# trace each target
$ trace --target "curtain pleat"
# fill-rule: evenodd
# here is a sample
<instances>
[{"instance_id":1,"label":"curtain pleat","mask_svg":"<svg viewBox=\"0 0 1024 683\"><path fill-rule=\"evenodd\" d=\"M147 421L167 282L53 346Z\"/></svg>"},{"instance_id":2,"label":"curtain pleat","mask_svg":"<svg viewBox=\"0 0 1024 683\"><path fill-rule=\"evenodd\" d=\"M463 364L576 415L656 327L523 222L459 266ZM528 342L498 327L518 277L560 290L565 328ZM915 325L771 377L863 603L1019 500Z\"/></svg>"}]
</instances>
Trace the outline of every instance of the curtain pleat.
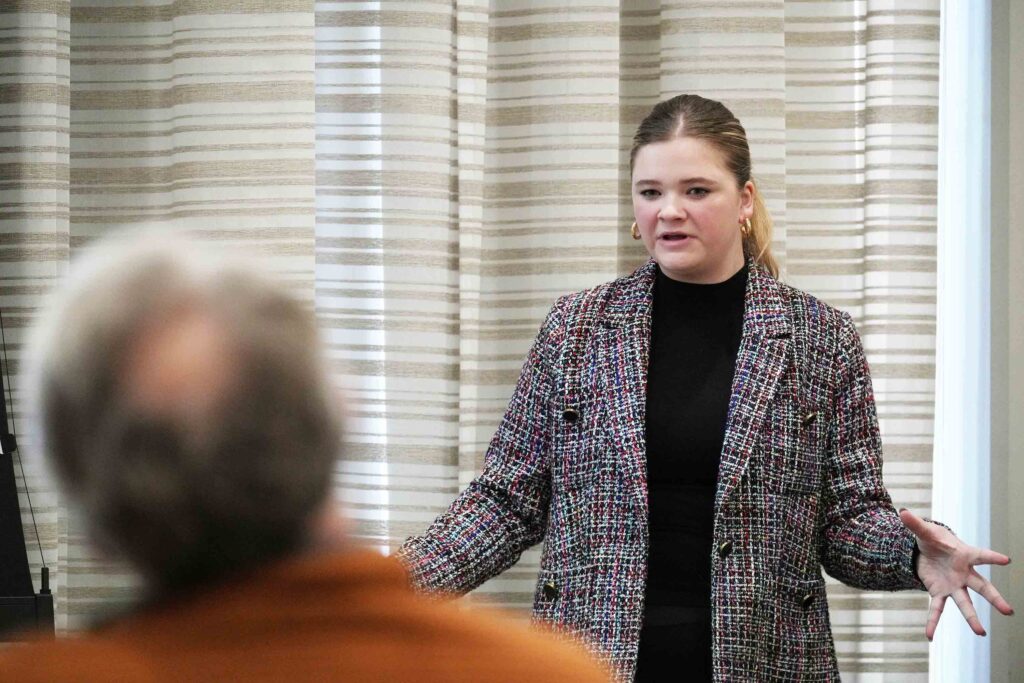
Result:
<instances>
[{"instance_id":1,"label":"curtain pleat","mask_svg":"<svg viewBox=\"0 0 1024 683\"><path fill-rule=\"evenodd\" d=\"M58 629L68 626L68 594L74 590L66 570L73 561L73 552L69 552L69 517L38 460L31 457L33 443L27 425L24 396L16 379L23 365L26 334L46 296L65 274L70 250L69 213L69 32L70 4L59 0L23 0L0 10L0 312L3 318L4 378L9 410L20 449L14 454L28 557L37 589L42 561L55 570L52 583ZM29 510L29 495L35 517Z\"/></svg>"},{"instance_id":2,"label":"curtain pleat","mask_svg":"<svg viewBox=\"0 0 1024 683\"><path fill-rule=\"evenodd\" d=\"M884 477L895 504L930 514L931 467L935 362L936 245L939 1L894 2L870 0L847 5L820 1L786 3L786 133L787 271L790 282L853 314L870 361L885 454ZM928 603L926 594L915 592L880 593L859 591L828 580L833 632L844 680L927 681L928 645L921 635Z\"/></svg>"}]
</instances>

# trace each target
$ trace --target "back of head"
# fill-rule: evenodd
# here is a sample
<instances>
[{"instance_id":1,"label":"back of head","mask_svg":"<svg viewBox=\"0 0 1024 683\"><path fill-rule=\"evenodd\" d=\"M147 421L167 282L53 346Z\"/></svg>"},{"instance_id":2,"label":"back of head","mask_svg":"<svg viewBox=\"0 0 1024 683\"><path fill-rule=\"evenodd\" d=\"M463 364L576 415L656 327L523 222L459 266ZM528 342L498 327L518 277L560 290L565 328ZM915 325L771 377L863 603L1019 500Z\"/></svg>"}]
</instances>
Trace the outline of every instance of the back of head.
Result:
<instances>
[{"instance_id":1,"label":"back of head","mask_svg":"<svg viewBox=\"0 0 1024 683\"><path fill-rule=\"evenodd\" d=\"M659 102L643 120L635 133L630 158L631 172L638 150L647 145L680 137L693 137L709 143L720 153L727 169L741 189L748 181L753 182L751 157L745 129L732 112L720 102L692 94L684 94ZM747 256L777 277L780 270L770 250L772 221L755 182L754 207L750 231L744 237L744 250Z\"/></svg>"},{"instance_id":2,"label":"back of head","mask_svg":"<svg viewBox=\"0 0 1024 683\"><path fill-rule=\"evenodd\" d=\"M325 503L340 439L338 416L328 387L313 312L254 267L186 239L151 236L110 241L93 248L40 325L34 346L38 354L32 376L46 453L66 492L79 507L99 545L125 556L154 586L164 589L199 583L285 555L301 545L312 518Z\"/></svg>"}]
</instances>

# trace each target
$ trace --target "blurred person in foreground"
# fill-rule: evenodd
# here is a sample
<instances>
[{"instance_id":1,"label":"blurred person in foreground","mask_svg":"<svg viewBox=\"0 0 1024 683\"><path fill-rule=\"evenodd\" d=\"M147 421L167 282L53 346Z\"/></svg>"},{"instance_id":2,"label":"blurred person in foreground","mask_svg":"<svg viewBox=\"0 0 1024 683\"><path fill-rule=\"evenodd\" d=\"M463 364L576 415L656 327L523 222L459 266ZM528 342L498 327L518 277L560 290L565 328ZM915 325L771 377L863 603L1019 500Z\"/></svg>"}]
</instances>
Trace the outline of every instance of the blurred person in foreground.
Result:
<instances>
[{"instance_id":1,"label":"blurred person in foreground","mask_svg":"<svg viewBox=\"0 0 1024 683\"><path fill-rule=\"evenodd\" d=\"M464 612L414 595L399 564L346 540L343 521L330 501L329 486L342 435L312 312L252 264L226 259L196 242L152 234L109 241L93 249L45 315L32 346L37 356L28 377L48 460L101 550L124 557L144 578L148 596L136 610L79 638L0 652L0 679L7 681L334 680L363 681L601 681L605 676L578 651L496 617Z\"/></svg>"}]
</instances>

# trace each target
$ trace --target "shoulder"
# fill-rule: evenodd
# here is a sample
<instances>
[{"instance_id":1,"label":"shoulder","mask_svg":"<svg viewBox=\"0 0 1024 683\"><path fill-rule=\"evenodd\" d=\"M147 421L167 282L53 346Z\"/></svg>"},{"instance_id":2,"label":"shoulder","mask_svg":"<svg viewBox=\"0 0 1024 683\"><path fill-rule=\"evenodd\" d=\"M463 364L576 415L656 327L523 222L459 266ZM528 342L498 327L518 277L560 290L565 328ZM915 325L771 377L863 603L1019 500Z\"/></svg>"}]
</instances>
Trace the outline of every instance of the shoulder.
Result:
<instances>
[{"instance_id":1,"label":"shoulder","mask_svg":"<svg viewBox=\"0 0 1024 683\"><path fill-rule=\"evenodd\" d=\"M608 676L584 649L582 645L570 640L567 636L513 621L511 617L482 608L467 612L450 604L439 605L430 602L412 621L419 621L425 646L429 640L427 661L419 661L441 674L438 680L484 680L508 683L533 680L546 680L582 683L606 681Z\"/></svg>"},{"instance_id":2,"label":"shoulder","mask_svg":"<svg viewBox=\"0 0 1024 683\"><path fill-rule=\"evenodd\" d=\"M366 578L348 592L344 603L340 631L322 641L340 658L353 664L351 680L422 681L493 681L497 683L521 683L525 681L564 681L568 683L597 683L608 678L579 645L559 641L560 637L531 628L527 623L482 607L466 610L464 604L416 593L407 585L408 577L394 558L364 558L357 574ZM386 581L380 578L381 569L390 575Z\"/></svg>"},{"instance_id":3,"label":"shoulder","mask_svg":"<svg viewBox=\"0 0 1024 683\"><path fill-rule=\"evenodd\" d=\"M613 305L618 313L632 306L640 306L649 298L655 270L654 262L651 259L631 273L593 287L564 295L557 300L552 308L545 325L562 336L569 331L594 324L608 314L609 305Z\"/></svg>"},{"instance_id":4,"label":"shoulder","mask_svg":"<svg viewBox=\"0 0 1024 683\"><path fill-rule=\"evenodd\" d=\"M0 655L0 668L4 679L27 683L75 680L84 683L117 680L145 682L157 680L147 662L138 656L137 651L101 637L87 636L55 641L43 641L23 646L16 646Z\"/></svg>"},{"instance_id":5,"label":"shoulder","mask_svg":"<svg viewBox=\"0 0 1024 683\"><path fill-rule=\"evenodd\" d=\"M829 343L837 345L841 342L849 341L850 335L856 335L857 331L852 318L849 314L800 289L786 283L778 282L780 295L786 301L794 334L820 345Z\"/></svg>"},{"instance_id":6,"label":"shoulder","mask_svg":"<svg viewBox=\"0 0 1024 683\"><path fill-rule=\"evenodd\" d=\"M815 374L824 378L827 383L834 386L844 383L851 372L867 372L867 365L859 333L852 317L847 313L798 288L779 281L778 285L780 294L787 304L792 333L798 355L802 358L804 367L813 368Z\"/></svg>"}]
</instances>

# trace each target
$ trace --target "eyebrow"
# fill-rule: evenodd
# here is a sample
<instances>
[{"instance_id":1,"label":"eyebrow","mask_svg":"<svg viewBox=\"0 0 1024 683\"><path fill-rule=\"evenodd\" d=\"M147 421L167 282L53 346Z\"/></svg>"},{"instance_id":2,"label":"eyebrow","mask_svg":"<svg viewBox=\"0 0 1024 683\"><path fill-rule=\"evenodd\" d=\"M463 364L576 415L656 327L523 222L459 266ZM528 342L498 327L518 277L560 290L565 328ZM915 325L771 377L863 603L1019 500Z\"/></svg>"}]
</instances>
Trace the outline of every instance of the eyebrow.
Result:
<instances>
[{"instance_id":1,"label":"eyebrow","mask_svg":"<svg viewBox=\"0 0 1024 683\"><path fill-rule=\"evenodd\" d=\"M678 182L681 185L700 184L717 185L717 181L703 177L693 177L684 179ZM660 181L652 179L640 179L635 182L634 185L662 185Z\"/></svg>"}]
</instances>

